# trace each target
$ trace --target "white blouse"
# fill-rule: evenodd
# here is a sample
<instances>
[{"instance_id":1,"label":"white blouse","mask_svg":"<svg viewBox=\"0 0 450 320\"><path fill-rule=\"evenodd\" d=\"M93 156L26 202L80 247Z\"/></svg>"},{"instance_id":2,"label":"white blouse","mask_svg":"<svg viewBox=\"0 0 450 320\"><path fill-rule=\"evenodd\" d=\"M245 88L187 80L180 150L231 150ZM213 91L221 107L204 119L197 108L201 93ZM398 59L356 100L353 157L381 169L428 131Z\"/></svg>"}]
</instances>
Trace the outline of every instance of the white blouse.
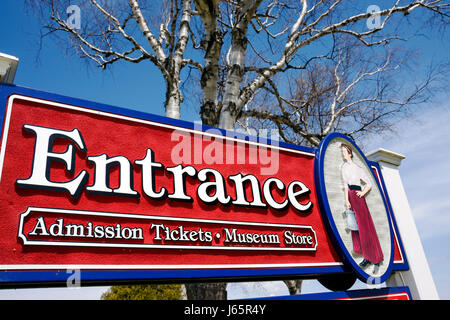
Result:
<instances>
[{"instance_id":1,"label":"white blouse","mask_svg":"<svg viewBox=\"0 0 450 320\"><path fill-rule=\"evenodd\" d=\"M342 176L344 184L344 186L350 185L354 185L361 186L361 179L370 189L371 185L370 180L366 172L352 161L347 161L342 165L341 170Z\"/></svg>"}]
</instances>

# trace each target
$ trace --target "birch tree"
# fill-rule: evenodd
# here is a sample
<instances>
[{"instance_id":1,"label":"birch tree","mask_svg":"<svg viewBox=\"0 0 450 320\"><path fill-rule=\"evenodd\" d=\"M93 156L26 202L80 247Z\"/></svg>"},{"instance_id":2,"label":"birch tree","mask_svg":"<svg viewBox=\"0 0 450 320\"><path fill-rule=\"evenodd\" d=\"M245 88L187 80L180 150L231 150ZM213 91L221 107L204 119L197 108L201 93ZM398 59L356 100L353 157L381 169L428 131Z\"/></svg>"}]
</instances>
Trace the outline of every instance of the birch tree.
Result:
<instances>
[{"instance_id":1,"label":"birch tree","mask_svg":"<svg viewBox=\"0 0 450 320\"><path fill-rule=\"evenodd\" d=\"M164 106L167 117L180 118L180 109L184 104L182 85L187 78L185 71L198 81L195 87L201 91L199 116L204 124L232 130L243 120L262 123L277 127L283 139L290 142L317 145L325 134L335 130L350 134L362 133L379 125L393 113L401 113L405 108L396 108L423 100L425 90L432 81L431 76L408 95L397 96L388 91L388 79L382 77L403 66L394 59L393 43L406 40L415 34L402 27L402 23L410 20L439 22L443 26L448 25L450 3L444 0L388 0L371 3L366 1L320 0L166 0L162 1L136 0L86 0L77 2L82 16L80 26L74 27L68 19L70 15L67 10L73 4L68 0L27 0L29 7L40 14L43 24L43 36L55 36L70 50L103 69L110 68L118 61L133 63L150 62L156 67L149 70L149 77L156 70L162 75L166 92ZM363 52L356 56L367 61L383 51L383 59L374 58L376 62L361 64L361 70L355 67L355 55L340 42L359 44ZM372 91L355 90L373 81ZM222 284L207 290L225 291L226 284ZM192 291L201 290L199 286L191 285Z\"/></svg>"},{"instance_id":2,"label":"birch tree","mask_svg":"<svg viewBox=\"0 0 450 320\"><path fill-rule=\"evenodd\" d=\"M217 121L211 125L233 130L237 121L242 115L243 109L262 91L267 88L282 95L287 75L295 73L299 75L313 62L319 65L330 56L335 46L335 37L345 35L352 38L368 48L373 47L388 46L392 42L404 40L412 34L402 35L396 27L399 22L414 11L427 10L448 21L448 4L441 1L383 1L384 8L377 7L379 11L369 11L367 5L359 5L360 1L265 1L250 0L235 2L231 1L217 2L203 0L215 9L199 15L203 21L210 21L216 13L218 22L223 31L219 34L227 34L222 41L223 51L222 63L218 60L226 75L223 82L210 81L211 88L205 82L201 114L210 113L215 108L216 116L206 117ZM335 112L329 125L324 130L324 134L330 131L344 110L336 110L330 107L329 112ZM216 88L223 93L220 100L213 108L213 99L209 99L210 93ZM218 73L213 73L204 68L202 78L216 78ZM212 33L216 25L211 22L205 25L206 34ZM321 140L316 137L309 137L306 131L304 135L314 146ZM355 84L375 74L362 74L362 79L355 79ZM374 73L382 73L389 68L382 67ZM246 115L259 116L255 112ZM346 93L345 89L341 95Z\"/></svg>"},{"instance_id":3,"label":"birch tree","mask_svg":"<svg viewBox=\"0 0 450 320\"><path fill-rule=\"evenodd\" d=\"M139 63L145 60L151 62L159 70L163 77L166 90L164 104L167 117L180 119L180 106L183 100L180 88L181 78L181 70L187 65L194 65L201 69L200 64L184 57L189 38L192 9L190 0L174 1L141 1L135 0L123 1L101 0L88 0L82 1L76 6L79 10L81 23L78 29L71 24L70 18L72 14L69 9L73 7L71 0L28 0L30 7L41 15L43 23L43 35L57 35L65 46L75 51L81 58L85 58L101 68L105 69L118 61L124 61L132 63ZM153 16L158 17L158 22Z\"/></svg>"},{"instance_id":4,"label":"birch tree","mask_svg":"<svg viewBox=\"0 0 450 320\"><path fill-rule=\"evenodd\" d=\"M424 105L437 93L445 89L449 72L449 62L427 66L419 79L412 80L412 72L417 71L413 63L415 53L401 48L392 48L384 46L375 50L366 58L367 50L353 39L344 39L340 37L331 54L324 61L311 63L296 77L287 77L285 84L286 90L281 91L269 80L263 88L259 98L253 100L241 113L241 119L236 122L244 129L272 128L277 129L282 140L290 143L316 147L325 136L332 132L342 132L356 139L372 134L393 133L396 121L411 114L414 106ZM400 72L407 67L412 67L412 71ZM411 79L408 83L403 82L405 78Z\"/></svg>"},{"instance_id":5,"label":"birch tree","mask_svg":"<svg viewBox=\"0 0 450 320\"><path fill-rule=\"evenodd\" d=\"M448 24L448 2L433 0L411 1L383 1L377 11L368 11L368 4L360 1L252 0L231 1L203 0L173 0L157 1L135 0L85 0L79 3L82 19L81 28L74 28L68 22L67 8L72 4L70 0L27 0L41 14L44 26L44 34L56 34L68 36L69 41L64 40L80 57L88 59L104 69L118 61L137 63L147 60L152 62L163 76L166 88L165 107L167 117L179 118L183 97L180 87L182 83L181 72L187 66L201 75L199 83L203 96L199 115L203 123L228 129L234 129L245 105L251 102L260 90L270 82L270 86L279 85L274 79L278 75L283 76L294 71L300 73L310 63L324 58L328 53L316 54L314 48L319 47L324 53L331 36L344 34L349 35L368 47L384 45L402 38L390 25L396 24L414 11L427 11Z\"/></svg>"}]
</instances>

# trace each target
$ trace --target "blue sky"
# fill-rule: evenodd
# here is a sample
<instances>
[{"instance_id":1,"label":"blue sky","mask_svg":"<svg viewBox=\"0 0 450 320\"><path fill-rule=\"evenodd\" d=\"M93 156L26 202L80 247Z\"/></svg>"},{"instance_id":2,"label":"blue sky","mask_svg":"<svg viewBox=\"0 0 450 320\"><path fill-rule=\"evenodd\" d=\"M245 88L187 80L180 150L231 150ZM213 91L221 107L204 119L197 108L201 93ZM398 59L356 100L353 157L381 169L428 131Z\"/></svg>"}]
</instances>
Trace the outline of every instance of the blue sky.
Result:
<instances>
[{"instance_id":1,"label":"blue sky","mask_svg":"<svg viewBox=\"0 0 450 320\"><path fill-rule=\"evenodd\" d=\"M47 39L38 54L39 33L40 27L39 22L30 15L24 14L23 0L2 0L0 7L0 51L18 57L20 61L15 81L18 85L147 112L164 116L164 89L161 75L147 62L137 64L117 63L111 71L103 71L95 67L88 67L77 57L66 53L52 41ZM396 134L376 137L367 142L365 150L370 151L380 147L400 153L407 157L399 168L435 282L441 299L450 299L450 277L448 269L450 262L450 199L448 189L450 185L450 106L448 93L444 92L439 94L434 101L419 108L408 119L398 120ZM0 290L0 299L98 299L107 287L92 287L73 289L62 288L52 289L34 289ZM280 282L265 282L244 284L235 283L228 285L229 298L237 298L288 294L286 286ZM432 60L438 60L450 53L450 42L447 34L443 39L437 33L437 38L416 40L410 44L421 50L422 56L419 61L419 67ZM199 119L196 108L189 107L182 110L181 119L192 121ZM323 288L314 281L307 281L304 285L304 292L315 292ZM355 286L364 287L363 283Z\"/></svg>"}]
</instances>

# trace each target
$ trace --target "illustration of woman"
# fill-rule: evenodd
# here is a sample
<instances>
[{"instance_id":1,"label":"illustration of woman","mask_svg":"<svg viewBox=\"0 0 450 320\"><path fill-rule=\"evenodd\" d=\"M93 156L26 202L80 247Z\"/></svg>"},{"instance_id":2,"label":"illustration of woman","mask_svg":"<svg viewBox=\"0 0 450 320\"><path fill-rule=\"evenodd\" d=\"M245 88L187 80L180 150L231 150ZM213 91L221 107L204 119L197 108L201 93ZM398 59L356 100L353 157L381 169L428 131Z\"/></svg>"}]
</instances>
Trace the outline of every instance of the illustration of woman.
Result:
<instances>
[{"instance_id":1,"label":"illustration of woman","mask_svg":"<svg viewBox=\"0 0 450 320\"><path fill-rule=\"evenodd\" d=\"M345 161L341 168L341 171L344 184L346 208L354 211L358 227L358 231L352 231L353 250L355 253L363 255L363 260L359 265L364 268L372 263L374 266L374 274L378 271L379 265L383 260L383 255L380 244L372 218L365 199L366 194L370 191L372 186L368 177L365 171L353 162L353 153L351 147L343 143L341 146L343 156ZM364 190L361 186L361 179L365 183Z\"/></svg>"}]
</instances>

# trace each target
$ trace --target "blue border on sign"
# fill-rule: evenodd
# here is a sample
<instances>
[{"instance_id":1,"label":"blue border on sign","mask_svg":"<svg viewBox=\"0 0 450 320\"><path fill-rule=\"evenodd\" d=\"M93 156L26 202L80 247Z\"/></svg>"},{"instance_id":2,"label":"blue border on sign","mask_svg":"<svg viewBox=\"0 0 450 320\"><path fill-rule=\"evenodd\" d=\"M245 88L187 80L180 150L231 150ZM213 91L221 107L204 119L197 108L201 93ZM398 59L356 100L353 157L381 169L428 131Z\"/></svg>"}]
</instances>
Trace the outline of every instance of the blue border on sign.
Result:
<instances>
[{"instance_id":1,"label":"blue border on sign","mask_svg":"<svg viewBox=\"0 0 450 320\"><path fill-rule=\"evenodd\" d=\"M330 142L337 138L343 139L353 146L358 151L369 168L372 175L375 180L380 193L382 196L384 194L379 183L372 170L369 162L366 158L364 154L356 144L355 142L345 135L338 133L331 133L322 140L316 152L314 171L316 183L316 192L320 208L325 221L324 221L330 235L337 247L336 248L342 259L345 265L349 265L359 279L364 282L369 282L372 284L385 282L389 276L393 268L394 246L394 236L388 209L385 197L382 197L384 204L389 225L391 238L391 253L388 261L388 266L385 272L380 277L374 277L365 272L356 262L348 251L343 242L332 215L326 191L323 163L324 163L325 152Z\"/></svg>"},{"instance_id":2,"label":"blue border on sign","mask_svg":"<svg viewBox=\"0 0 450 320\"><path fill-rule=\"evenodd\" d=\"M250 279L261 279L268 280L285 279L286 277L303 275L306 276L311 276L319 274L333 274L347 272L349 271L340 266L335 267L282 268L246 269L204 269L206 270L192 269L162 270L79 270L79 279L81 285L103 285L135 283L152 280L156 282L184 282L216 279L243 279L247 281ZM61 269L63 270L4 271L0 271L0 288L5 288L9 287L14 288L19 286L26 287L33 286L44 283L53 283L60 286L66 284L74 273L74 269Z\"/></svg>"},{"instance_id":3,"label":"blue border on sign","mask_svg":"<svg viewBox=\"0 0 450 320\"><path fill-rule=\"evenodd\" d=\"M390 287L378 289L367 289L344 291L328 292L320 293L302 294L298 295L280 296L262 298L250 299L253 300L327 300L344 299L367 298L368 301L373 297L399 293L406 293L411 301L412 297L409 288L405 286L401 287Z\"/></svg>"}]
</instances>

